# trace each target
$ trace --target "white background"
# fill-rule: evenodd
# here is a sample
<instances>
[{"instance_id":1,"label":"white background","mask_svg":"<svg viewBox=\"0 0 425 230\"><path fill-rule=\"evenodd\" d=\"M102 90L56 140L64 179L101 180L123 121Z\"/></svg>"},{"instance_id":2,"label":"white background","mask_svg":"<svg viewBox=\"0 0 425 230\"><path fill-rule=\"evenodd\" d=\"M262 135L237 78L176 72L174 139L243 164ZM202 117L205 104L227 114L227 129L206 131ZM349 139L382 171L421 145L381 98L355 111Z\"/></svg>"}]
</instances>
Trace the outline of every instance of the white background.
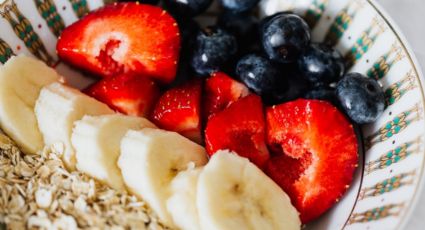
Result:
<instances>
[{"instance_id":1,"label":"white background","mask_svg":"<svg viewBox=\"0 0 425 230\"><path fill-rule=\"evenodd\" d=\"M401 29L411 46L422 67L423 72L425 73L425 4L425 0L377 0L387 11ZM406 227L407 230L414 230L425 229L425 188L422 192L420 200L416 206L412 216L410 218Z\"/></svg>"}]
</instances>

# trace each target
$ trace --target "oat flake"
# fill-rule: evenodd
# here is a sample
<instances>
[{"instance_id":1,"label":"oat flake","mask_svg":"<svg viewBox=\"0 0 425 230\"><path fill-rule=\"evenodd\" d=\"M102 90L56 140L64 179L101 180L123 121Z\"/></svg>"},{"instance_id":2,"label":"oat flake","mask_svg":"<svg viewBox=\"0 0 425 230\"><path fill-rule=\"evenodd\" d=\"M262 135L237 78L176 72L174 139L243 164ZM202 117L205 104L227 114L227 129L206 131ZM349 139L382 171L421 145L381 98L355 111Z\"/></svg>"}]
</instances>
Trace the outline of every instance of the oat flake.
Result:
<instances>
[{"instance_id":1,"label":"oat flake","mask_svg":"<svg viewBox=\"0 0 425 230\"><path fill-rule=\"evenodd\" d=\"M147 206L145 202L125 192L116 191L109 187L94 180L87 175L79 172L68 172L59 157L60 153L57 145L54 149L45 148L39 155L24 155L9 138L0 133L0 230L5 223L6 229L88 229L169 229L159 221L157 216Z\"/></svg>"}]
</instances>

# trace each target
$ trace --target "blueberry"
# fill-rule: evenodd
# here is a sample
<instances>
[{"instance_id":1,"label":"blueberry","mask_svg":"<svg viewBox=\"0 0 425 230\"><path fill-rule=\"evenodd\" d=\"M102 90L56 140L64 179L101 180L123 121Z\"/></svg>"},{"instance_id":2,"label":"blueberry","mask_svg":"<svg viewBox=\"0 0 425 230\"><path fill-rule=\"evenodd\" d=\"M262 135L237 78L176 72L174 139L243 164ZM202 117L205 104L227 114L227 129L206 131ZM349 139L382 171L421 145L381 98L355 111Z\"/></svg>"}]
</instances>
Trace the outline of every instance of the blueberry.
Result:
<instances>
[{"instance_id":1,"label":"blueberry","mask_svg":"<svg viewBox=\"0 0 425 230\"><path fill-rule=\"evenodd\" d=\"M245 54L257 51L259 51L258 40L260 40L258 30L259 20L249 12L236 13L228 11L224 11L224 13L220 14L218 18L217 24L221 27L233 34L236 38L238 43L239 50Z\"/></svg>"},{"instance_id":2,"label":"blueberry","mask_svg":"<svg viewBox=\"0 0 425 230\"><path fill-rule=\"evenodd\" d=\"M262 39L261 36L262 35L265 28L269 23L271 20L277 17L288 14L293 14L293 12L289 11L281 11L283 12L278 12L274 14L268 16L261 19L261 21L259 23L258 30L257 34L258 33L260 37L260 41Z\"/></svg>"},{"instance_id":3,"label":"blueberry","mask_svg":"<svg viewBox=\"0 0 425 230\"><path fill-rule=\"evenodd\" d=\"M359 124L364 124L374 122L383 113L385 106L385 99L383 90L377 81L373 79L365 77L364 75L357 73L349 73L344 76L343 79L338 82L336 90L337 96L342 107L348 116L355 122Z\"/></svg>"},{"instance_id":4,"label":"blueberry","mask_svg":"<svg viewBox=\"0 0 425 230\"><path fill-rule=\"evenodd\" d=\"M304 98L307 99L311 99L322 100L330 102L334 105L337 106L339 106L339 104L338 100L336 96L335 89L332 88L327 86L319 86L312 89L305 94L304 93Z\"/></svg>"},{"instance_id":5,"label":"blueberry","mask_svg":"<svg viewBox=\"0 0 425 230\"><path fill-rule=\"evenodd\" d=\"M164 0L163 2L166 9L172 13L174 15L184 17L192 17L198 15L206 10L211 4L213 0L183 0L185 1L179 0Z\"/></svg>"},{"instance_id":6,"label":"blueberry","mask_svg":"<svg viewBox=\"0 0 425 230\"><path fill-rule=\"evenodd\" d=\"M220 4L227 10L237 12L242 12L247 11L251 9L257 5L260 0L219 0Z\"/></svg>"},{"instance_id":7,"label":"blueberry","mask_svg":"<svg viewBox=\"0 0 425 230\"><path fill-rule=\"evenodd\" d=\"M260 26L259 27L261 33L264 29L266 25L268 25L269 22L273 19L280 16L288 14L293 14L293 12L291 11L281 11L283 12L278 12L276 13L263 18L260 22Z\"/></svg>"},{"instance_id":8,"label":"blueberry","mask_svg":"<svg viewBox=\"0 0 425 230\"><path fill-rule=\"evenodd\" d=\"M231 75L235 75L235 67L240 58L248 54L253 53L261 53L261 44L259 43L260 37L258 27L259 22L258 18L249 12L239 12L223 11L219 16L217 21L217 25L234 35L237 41L238 45L238 52L232 59L228 60L222 70Z\"/></svg>"},{"instance_id":9,"label":"blueberry","mask_svg":"<svg viewBox=\"0 0 425 230\"><path fill-rule=\"evenodd\" d=\"M308 81L304 79L304 78L297 68L295 66L286 64L279 67L281 72L287 80L287 90L282 91L282 90L276 91L279 92L272 100L267 100L264 102L270 105L278 104L294 100L302 97L311 87Z\"/></svg>"},{"instance_id":10,"label":"blueberry","mask_svg":"<svg viewBox=\"0 0 425 230\"><path fill-rule=\"evenodd\" d=\"M304 52L300 57L298 61L299 68L302 73L312 84L319 85L323 85L338 81L344 73L345 69L344 60L342 56L339 52L332 48L326 45L322 44L311 44Z\"/></svg>"},{"instance_id":11,"label":"blueberry","mask_svg":"<svg viewBox=\"0 0 425 230\"><path fill-rule=\"evenodd\" d=\"M229 60L236 54L237 50L237 42L235 37L229 33L222 29L218 27L207 27L201 31L197 34L195 47L192 54L191 60L191 64L196 73L203 76L208 75L219 70Z\"/></svg>"},{"instance_id":12,"label":"blueberry","mask_svg":"<svg viewBox=\"0 0 425 230\"><path fill-rule=\"evenodd\" d=\"M168 86L174 87L173 86L179 85L195 75L192 68L190 64L190 57L194 44L195 44L196 36L199 31L199 26L196 22L189 18L190 19L183 19L177 20L178 25L180 30L181 37L181 41L180 58L178 64L176 76L174 82Z\"/></svg>"},{"instance_id":13,"label":"blueberry","mask_svg":"<svg viewBox=\"0 0 425 230\"><path fill-rule=\"evenodd\" d=\"M309 28L305 21L300 17L294 14L279 14L271 19L262 26L262 43L265 51L270 59L283 63L288 63L295 62L301 53L308 45L310 41L310 33Z\"/></svg>"},{"instance_id":14,"label":"blueberry","mask_svg":"<svg viewBox=\"0 0 425 230\"><path fill-rule=\"evenodd\" d=\"M270 100L278 100L280 95L287 90L287 84L286 80L283 75L281 75L278 67L273 63L268 60L268 59L258 55L251 54L242 58L237 64L236 70L236 74L245 85L257 94L263 97L263 99Z\"/></svg>"}]
</instances>

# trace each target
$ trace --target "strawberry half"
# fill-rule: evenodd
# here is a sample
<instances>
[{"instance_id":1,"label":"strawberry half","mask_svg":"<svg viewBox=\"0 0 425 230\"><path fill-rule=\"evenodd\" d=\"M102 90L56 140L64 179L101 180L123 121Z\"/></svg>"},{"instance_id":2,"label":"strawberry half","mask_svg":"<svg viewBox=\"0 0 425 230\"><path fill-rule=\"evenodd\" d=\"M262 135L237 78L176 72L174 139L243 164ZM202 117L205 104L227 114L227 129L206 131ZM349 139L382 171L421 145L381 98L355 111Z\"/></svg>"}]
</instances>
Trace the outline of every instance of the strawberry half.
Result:
<instances>
[{"instance_id":1,"label":"strawberry half","mask_svg":"<svg viewBox=\"0 0 425 230\"><path fill-rule=\"evenodd\" d=\"M212 155L219 150L224 149L232 150L241 156L248 158L259 167L262 168L270 156L265 143L265 124L263 110L263 106L260 97L256 95L249 95L234 103L222 111L211 117L207 124L205 132L205 139L207 151L210 155Z\"/></svg>"},{"instance_id":2,"label":"strawberry half","mask_svg":"<svg viewBox=\"0 0 425 230\"><path fill-rule=\"evenodd\" d=\"M57 53L62 60L82 69L104 77L109 77L124 73L132 72L155 78L162 82L167 83L171 82L175 77L180 47L180 38L178 26L174 19L160 7L130 2L111 4L90 13L80 20L66 28L62 33L57 44Z\"/></svg>"},{"instance_id":3,"label":"strawberry half","mask_svg":"<svg viewBox=\"0 0 425 230\"><path fill-rule=\"evenodd\" d=\"M113 109L127 115L140 116L148 117L151 112L156 102L160 95L160 91L157 85L149 78L132 74L122 74L115 77L103 79L84 90L85 93L103 102Z\"/></svg>"},{"instance_id":4,"label":"strawberry half","mask_svg":"<svg viewBox=\"0 0 425 230\"><path fill-rule=\"evenodd\" d=\"M233 79L224 73L220 72L212 73L212 76L206 80L205 86L205 90L204 109L205 117L208 118L216 113L221 111L229 106L241 98L247 96L249 92L248 88L244 85Z\"/></svg>"},{"instance_id":5,"label":"strawberry half","mask_svg":"<svg viewBox=\"0 0 425 230\"><path fill-rule=\"evenodd\" d=\"M324 101L299 99L295 101L271 107L266 109L267 129L267 141L275 156L270 159L266 166L266 172L290 197L294 205L299 211L302 222L306 223L318 217L335 204L345 192L353 179L353 175L358 163L358 145L353 127L344 115L329 103Z\"/></svg>"},{"instance_id":6,"label":"strawberry half","mask_svg":"<svg viewBox=\"0 0 425 230\"><path fill-rule=\"evenodd\" d=\"M155 107L152 118L153 122L159 127L171 131L177 132L196 142L200 143L202 142L201 133L201 125L200 114L202 81L198 80L193 80L195 81L188 82L178 87L173 88L165 92L160 98Z\"/></svg>"}]
</instances>

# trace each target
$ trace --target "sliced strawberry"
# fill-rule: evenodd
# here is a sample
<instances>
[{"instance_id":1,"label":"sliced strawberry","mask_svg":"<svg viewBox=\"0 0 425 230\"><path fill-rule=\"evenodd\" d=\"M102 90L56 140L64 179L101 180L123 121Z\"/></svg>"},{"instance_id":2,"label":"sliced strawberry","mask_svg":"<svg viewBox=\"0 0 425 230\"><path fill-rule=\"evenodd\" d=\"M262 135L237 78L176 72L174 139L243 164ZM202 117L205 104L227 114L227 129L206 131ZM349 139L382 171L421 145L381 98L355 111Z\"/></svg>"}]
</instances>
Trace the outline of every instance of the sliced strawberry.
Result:
<instances>
[{"instance_id":1,"label":"sliced strawberry","mask_svg":"<svg viewBox=\"0 0 425 230\"><path fill-rule=\"evenodd\" d=\"M207 118L222 110L226 108L241 98L247 96L249 92L248 88L244 85L233 79L224 73L220 72L212 74L212 76L206 80L205 87L205 92L204 109L205 117Z\"/></svg>"},{"instance_id":2,"label":"sliced strawberry","mask_svg":"<svg viewBox=\"0 0 425 230\"><path fill-rule=\"evenodd\" d=\"M352 126L345 116L329 103L324 101L299 99L295 101L271 107L266 109L267 129L267 141L276 156L272 157L266 165L266 173L275 180L290 197L293 203L300 213L302 222L306 223L318 217L335 204L346 191L352 180L355 169L358 163L358 149L357 140Z\"/></svg>"},{"instance_id":3,"label":"sliced strawberry","mask_svg":"<svg viewBox=\"0 0 425 230\"><path fill-rule=\"evenodd\" d=\"M248 158L259 167L262 168L270 156L265 143L265 124L263 110L263 106L260 97L252 94L237 101L222 111L211 117L207 124L205 132L205 139L207 151L211 156L217 151L223 149L231 150L244 157Z\"/></svg>"},{"instance_id":4,"label":"sliced strawberry","mask_svg":"<svg viewBox=\"0 0 425 230\"><path fill-rule=\"evenodd\" d=\"M153 77L162 82L169 83L175 78L180 46L180 38L178 26L174 19L161 8L149 5L131 2L111 4L89 14L80 20L66 28L62 33L57 44L57 53L62 60L82 69L104 77L109 77L124 73L132 72Z\"/></svg>"},{"instance_id":5,"label":"sliced strawberry","mask_svg":"<svg viewBox=\"0 0 425 230\"><path fill-rule=\"evenodd\" d=\"M150 79L146 77L143 77L132 74L122 74L115 77L103 79L84 90L85 93L103 102L113 109L127 115L140 116L148 117L160 95L160 91L157 85Z\"/></svg>"},{"instance_id":6,"label":"sliced strawberry","mask_svg":"<svg viewBox=\"0 0 425 230\"><path fill-rule=\"evenodd\" d=\"M202 82L199 80L195 80L171 89L163 94L156 105L153 114L152 119L157 126L164 129L177 132L200 144L202 140L201 135L201 125L200 114Z\"/></svg>"}]
</instances>

